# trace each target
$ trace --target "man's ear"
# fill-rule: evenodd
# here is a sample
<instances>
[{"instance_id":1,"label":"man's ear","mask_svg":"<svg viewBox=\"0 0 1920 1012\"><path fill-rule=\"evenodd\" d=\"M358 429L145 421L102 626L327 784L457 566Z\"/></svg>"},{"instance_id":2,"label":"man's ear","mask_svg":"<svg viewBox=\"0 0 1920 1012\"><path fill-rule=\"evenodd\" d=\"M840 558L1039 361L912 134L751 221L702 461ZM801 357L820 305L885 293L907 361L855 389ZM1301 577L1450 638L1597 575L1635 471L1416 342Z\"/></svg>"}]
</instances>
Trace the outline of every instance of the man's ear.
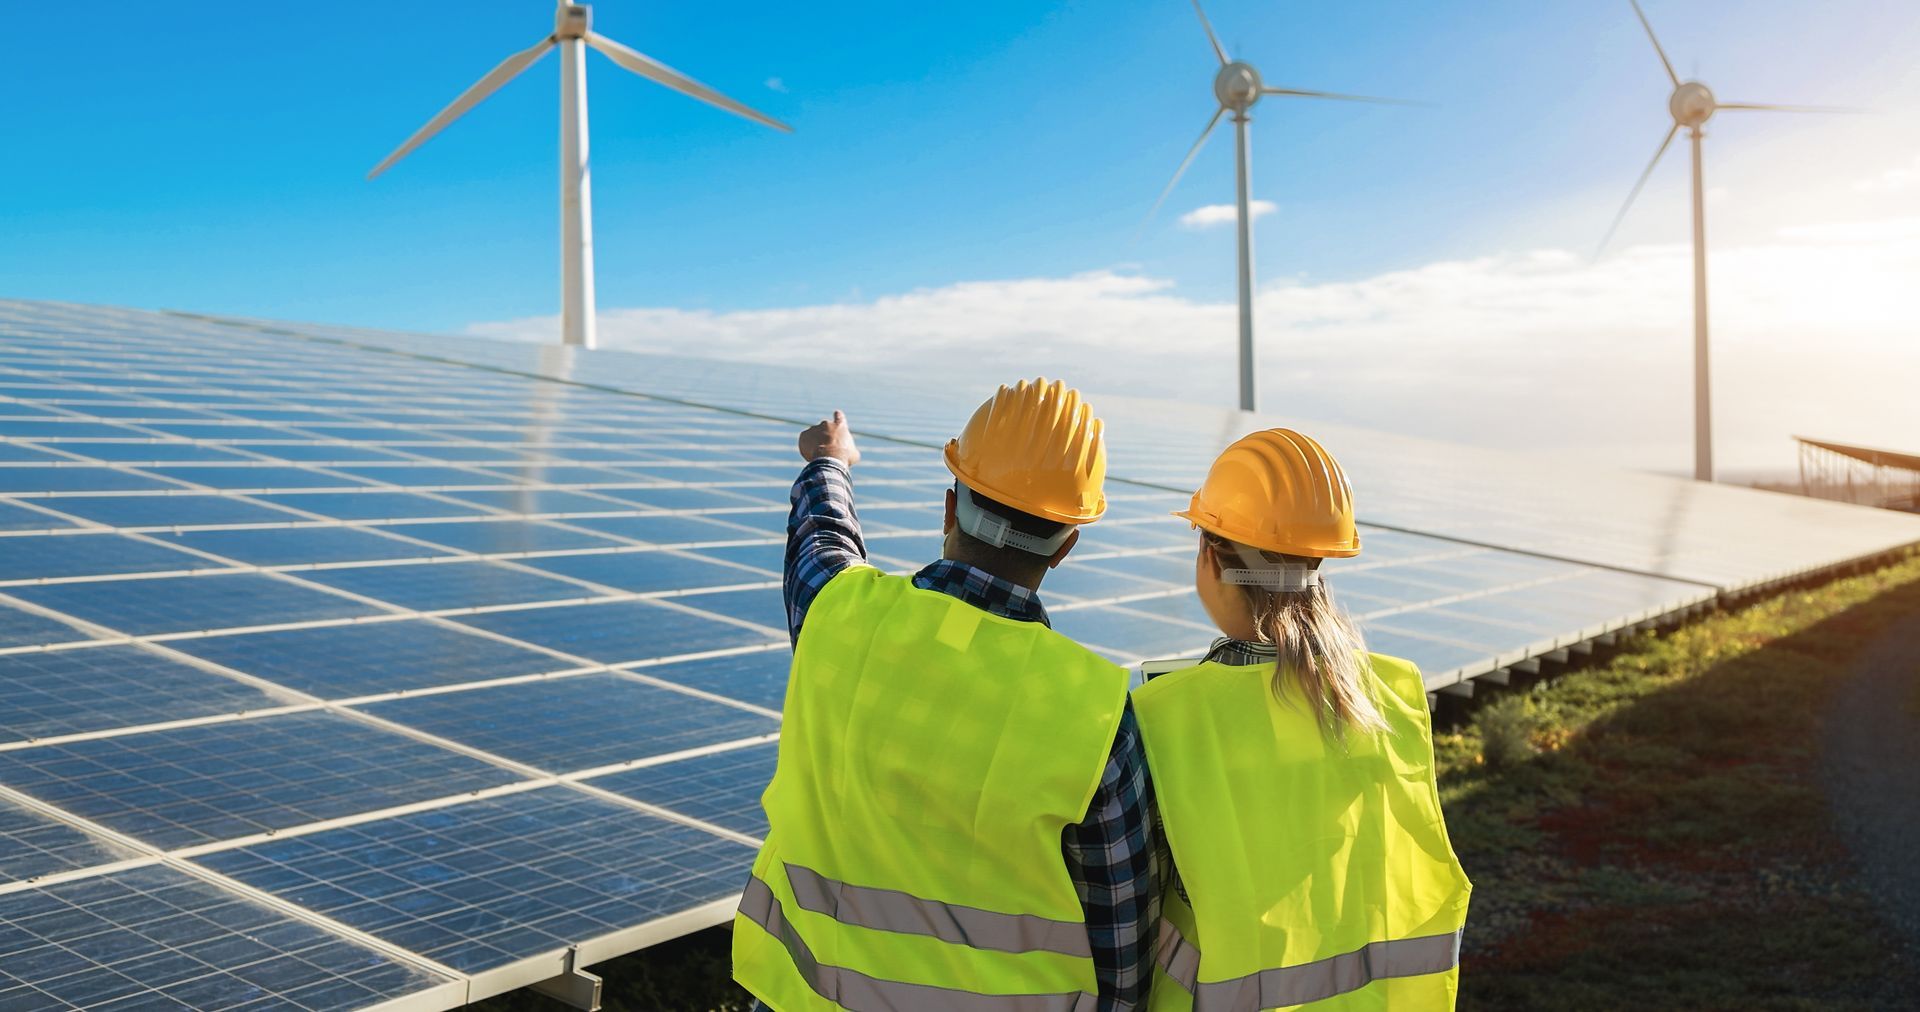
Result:
<instances>
[{"instance_id":1,"label":"man's ear","mask_svg":"<svg viewBox=\"0 0 1920 1012\"><path fill-rule=\"evenodd\" d=\"M946 490L942 532L943 536L951 533L957 524L956 510L957 506L957 495L955 489L950 488Z\"/></svg>"},{"instance_id":2,"label":"man's ear","mask_svg":"<svg viewBox=\"0 0 1920 1012\"><path fill-rule=\"evenodd\" d=\"M1076 545L1081 530L1076 527L1062 545L1050 558L1047 563L1049 569L1056 568Z\"/></svg>"}]
</instances>

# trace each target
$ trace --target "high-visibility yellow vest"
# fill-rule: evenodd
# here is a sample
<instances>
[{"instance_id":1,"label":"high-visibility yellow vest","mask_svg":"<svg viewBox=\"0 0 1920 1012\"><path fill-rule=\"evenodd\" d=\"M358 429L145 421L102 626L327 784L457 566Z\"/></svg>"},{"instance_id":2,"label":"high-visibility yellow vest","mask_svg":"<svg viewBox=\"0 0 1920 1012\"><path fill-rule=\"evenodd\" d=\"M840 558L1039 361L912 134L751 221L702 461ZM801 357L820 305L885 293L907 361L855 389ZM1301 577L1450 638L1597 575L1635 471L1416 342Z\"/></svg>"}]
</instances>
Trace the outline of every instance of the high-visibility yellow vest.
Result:
<instances>
[{"instance_id":1,"label":"high-visibility yellow vest","mask_svg":"<svg viewBox=\"0 0 1920 1012\"><path fill-rule=\"evenodd\" d=\"M1269 689L1273 665L1229 666L1209 662L1154 678L1133 695L1161 820L1185 894L1166 883L1149 1007L1153 1011L1240 1012L1306 1006L1316 1010L1451 1010L1457 987L1459 941L1471 887L1450 846L1439 806L1424 685L1412 663L1374 654L1375 695L1390 730L1380 734L1347 733L1343 743L1325 738L1299 689L1290 680L1278 701Z\"/></svg>"},{"instance_id":2,"label":"high-visibility yellow vest","mask_svg":"<svg viewBox=\"0 0 1920 1012\"><path fill-rule=\"evenodd\" d=\"M861 566L834 576L812 604L796 648L775 775L762 801L771 825L734 922L734 979L779 1012L845 1009L861 1012L1093 1012L1097 987L1084 913L1062 857L1062 830L1083 818L1105 767L1126 699L1128 673L1040 624L1005 619L898 577Z\"/></svg>"}]
</instances>

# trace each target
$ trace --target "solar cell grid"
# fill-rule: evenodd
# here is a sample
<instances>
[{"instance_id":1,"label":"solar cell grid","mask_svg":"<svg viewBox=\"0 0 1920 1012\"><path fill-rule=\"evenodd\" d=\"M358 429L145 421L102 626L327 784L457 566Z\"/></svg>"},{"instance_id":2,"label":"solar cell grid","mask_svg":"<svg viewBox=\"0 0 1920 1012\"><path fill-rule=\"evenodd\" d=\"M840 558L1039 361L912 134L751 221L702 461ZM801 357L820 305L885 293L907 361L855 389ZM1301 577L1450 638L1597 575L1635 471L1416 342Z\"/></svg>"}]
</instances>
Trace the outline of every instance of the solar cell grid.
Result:
<instances>
[{"instance_id":1,"label":"solar cell grid","mask_svg":"<svg viewBox=\"0 0 1920 1012\"><path fill-rule=\"evenodd\" d=\"M569 773L777 732L778 720L748 710L651 685L631 677L609 673L530 682L371 704L361 707L374 715L553 773ZM552 733L555 727L567 727L565 735Z\"/></svg>"},{"instance_id":2,"label":"solar cell grid","mask_svg":"<svg viewBox=\"0 0 1920 1012\"><path fill-rule=\"evenodd\" d=\"M767 743L708 754L596 777L589 782L595 787L684 814L752 836L764 836L769 828L759 801L773 775L778 749L777 743Z\"/></svg>"},{"instance_id":3,"label":"solar cell grid","mask_svg":"<svg viewBox=\"0 0 1920 1012\"><path fill-rule=\"evenodd\" d=\"M648 600L557 607L546 607L459 617L458 622L598 662L612 664L685 655L772 642L780 634L776 630L751 628Z\"/></svg>"},{"instance_id":4,"label":"solar cell grid","mask_svg":"<svg viewBox=\"0 0 1920 1012\"><path fill-rule=\"evenodd\" d=\"M138 852L92 835L4 798L0 798L0 886L64 872L116 862L137 856ZM4 937L5 928L0 925L0 937ZM0 987L0 997L5 994L4 987ZM4 908L4 900L0 898L0 908ZM0 963L0 975L6 972ZM0 999L0 1008L8 1008Z\"/></svg>"},{"instance_id":5,"label":"solar cell grid","mask_svg":"<svg viewBox=\"0 0 1920 1012\"><path fill-rule=\"evenodd\" d=\"M358 567L315 571L302 574L305 579L414 610L435 611L513 604L574 600L603 595L598 591L573 582L541 575L523 568L485 561Z\"/></svg>"},{"instance_id":6,"label":"solar cell grid","mask_svg":"<svg viewBox=\"0 0 1920 1012\"><path fill-rule=\"evenodd\" d=\"M250 573L214 572L199 576L97 581L8 588L9 595L131 635L144 636L365 617L379 613L381 609L273 577Z\"/></svg>"},{"instance_id":7,"label":"solar cell grid","mask_svg":"<svg viewBox=\"0 0 1920 1012\"><path fill-rule=\"evenodd\" d=\"M56 736L260 709L282 703L257 688L198 669L139 646L109 646L96 648L0 655L0 745Z\"/></svg>"},{"instance_id":8,"label":"solar cell grid","mask_svg":"<svg viewBox=\"0 0 1920 1012\"><path fill-rule=\"evenodd\" d=\"M563 788L547 788L207 855L199 863L470 974L595 938L736 894L755 853L750 846Z\"/></svg>"},{"instance_id":9,"label":"solar cell grid","mask_svg":"<svg viewBox=\"0 0 1920 1012\"><path fill-rule=\"evenodd\" d=\"M322 627L186 639L169 643L170 648L321 698L334 700L570 670L580 666L543 652L495 640L450 623L412 620L386 623Z\"/></svg>"},{"instance_id":10,"label":"solar cell grid","mask_svg":"<svg viewBox=\"0 0 1920 1012\"><path fill-rule=\"evenodd\" d=\"M156 847L172 849L251 835L496 786L521 778L502 768L334 714L310 711L0 752L0 783Z\"/></svg>"},{"instance_id":11,"label":"solar cell grid","mask_svg":"<svg viewBox=\"0 0 1920 1012\"><path fill-rule=\"evenodd\" d=\"M0 1007L23 1010L193 1010L214 1012L275 1006L302 1009L355 1008L440 987L447 979L384 955L170 868L146 867L0 896Z\"/></svg>"}]
</instances>

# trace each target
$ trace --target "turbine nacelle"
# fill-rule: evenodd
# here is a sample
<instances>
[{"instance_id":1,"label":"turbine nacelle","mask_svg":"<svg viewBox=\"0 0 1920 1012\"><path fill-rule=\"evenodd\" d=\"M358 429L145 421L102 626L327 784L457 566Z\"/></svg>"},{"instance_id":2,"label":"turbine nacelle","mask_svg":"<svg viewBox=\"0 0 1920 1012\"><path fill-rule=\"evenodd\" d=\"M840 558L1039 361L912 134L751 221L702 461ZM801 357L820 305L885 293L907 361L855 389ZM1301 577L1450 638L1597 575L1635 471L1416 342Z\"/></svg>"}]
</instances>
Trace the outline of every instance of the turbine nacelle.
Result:
<instances>
[{"instance_id":1,"label":"turbine nacelle","mask_svg":"<svg viewBox=\"0 0 1920 1012\"><path fill-rule=\"evenodd\" d=\"M1712 117L1718 106L1711 90L1700 81L1688 81L1678 85L1670 96L1669 109L1676 124L1682 127L1697 129Z\"/></svg>"},{"instance_id":2,"label":"turbine nacelle","mask_svg":"<svg viewBox=\"0 0 1920 1012\"><path fill-rule=\"evenodd\" d=\"M1263 93L1263 82L1257 70L1250 64L1236 59L1221 66L1215 77L1213 85L1214 92L1222 107L1243 114L1257 102Z\"/></svg>"},{"instance_id":3,"label":"turbine nacelle","mask_svg":"<svg viewBox=\"0 0 1920 1012\"><path fill-rule=\"evenodd\" d=\"M561 40L586 38L591 29L591 6L563 1L556 7L554 38Z\"/></svg>"}]
</instances>

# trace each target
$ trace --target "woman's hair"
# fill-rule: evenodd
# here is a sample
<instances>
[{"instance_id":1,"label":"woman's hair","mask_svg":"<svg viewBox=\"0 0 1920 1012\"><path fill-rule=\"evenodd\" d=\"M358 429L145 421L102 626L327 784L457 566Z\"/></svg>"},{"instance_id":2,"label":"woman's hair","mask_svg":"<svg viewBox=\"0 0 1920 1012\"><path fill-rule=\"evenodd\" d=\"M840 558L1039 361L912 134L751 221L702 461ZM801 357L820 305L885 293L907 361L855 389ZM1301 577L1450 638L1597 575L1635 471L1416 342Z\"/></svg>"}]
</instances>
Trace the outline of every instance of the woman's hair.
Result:
<instances>
[{"instance_id":1,"label":"woman's hair","mask_svg":"<svg viewBox=\"0 0 1920 1012\"><path fill-rule=\"evenodd\" d=\"M1239 586L1251 606L1260 642L1273 646L1278 656L1270 685L1276 699L1282 699L1287 678L1291 677L1296 683L1325 735L1338 738L1349 731L1374 732L1388 729L1373 695L1373 682L1363 637L1343 609L1334 603L1323 583L1304 591L1285 592L1254 586ZM1207 532L1204 539L1224 565L1233 566L1238 551L1257 552L1271 563L1312 564L1315 560L1252 549Z\"/></svg>"}]
</instances>

